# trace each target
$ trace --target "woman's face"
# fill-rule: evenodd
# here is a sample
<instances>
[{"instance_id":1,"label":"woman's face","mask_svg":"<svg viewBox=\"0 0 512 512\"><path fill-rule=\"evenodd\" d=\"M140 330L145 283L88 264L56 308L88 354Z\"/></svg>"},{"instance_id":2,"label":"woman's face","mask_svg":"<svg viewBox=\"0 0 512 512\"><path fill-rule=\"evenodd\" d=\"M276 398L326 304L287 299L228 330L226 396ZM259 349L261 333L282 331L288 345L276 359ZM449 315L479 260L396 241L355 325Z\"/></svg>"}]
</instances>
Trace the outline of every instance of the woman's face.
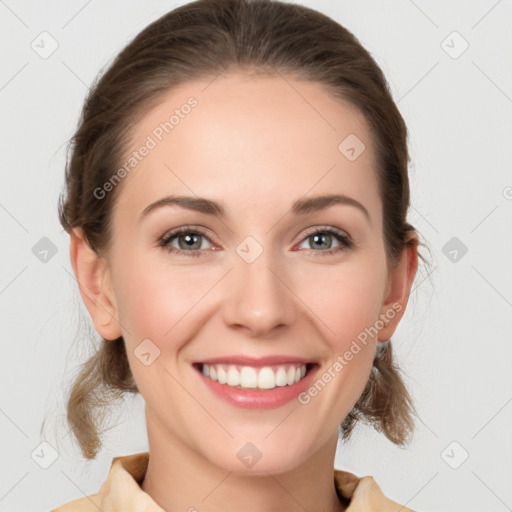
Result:
<instances>
[{"instance_id":1,"label":"woman's face","mask_svg":"<svg viewBox=\"0 0 512 512\"><path fill-rule=\"evenodd\" d=\"M257 473L286 471L335 446L338 426L359 398L367 381L378 340L387 340L399 321L401 305L393 301L395 287L387 271L382 230L382 205L378 190L374 149L365 120L354 108L334 98L318 84L277 77L258 77L237 73L202 82L188 83L174 89L134 127L130 156L137 160L122 179L112 218L113 236L108 255L106 299L116 320L106 327L95 321L99 333L111 339L122 334L135 381L145 401L150 442L163 448L169 441L225 470ZM384 330L383 314L391 323Z\"/></svg>"}]
</instances>

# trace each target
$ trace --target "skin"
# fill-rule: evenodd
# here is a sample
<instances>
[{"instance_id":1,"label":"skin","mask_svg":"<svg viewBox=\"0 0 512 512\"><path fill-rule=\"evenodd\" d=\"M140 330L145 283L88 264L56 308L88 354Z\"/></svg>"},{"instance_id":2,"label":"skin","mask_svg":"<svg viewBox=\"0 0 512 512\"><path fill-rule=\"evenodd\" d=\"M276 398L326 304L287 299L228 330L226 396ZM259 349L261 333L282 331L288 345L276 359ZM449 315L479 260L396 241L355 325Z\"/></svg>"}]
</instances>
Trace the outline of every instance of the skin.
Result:
<instances>
[{"instance_id":1,"label":"skin","mask_svg":"<svg viewBox=\"0 0 512 512\"><path fill-rule=\"evenodd\" d=\"M142 488L165 510L187 510L192 506L201 511L252 510L344 510L334 491L333 470L338 426L356 402L368 379L377 343L391 338L405 310L417 266L416 247L405 248L398 265L388 271L382 233L382 205L377 186L373 146L365 120L355 108L330 95L321 85L277 76L256 77L239 71L213 80L188 83L169 91L161 103L142 118L133 130L132 149L139 147L159 124L193 95L199 103L122 181L113 212L113 238L106 254L98 256L84 243L79 228L72 234L70 255L83 298L98 333L108 341L123 335L132 372L144 400L151 458ZM192 361L233 354L259 357L283 353L316 361L322 375L362 332L396 304L402 308L306 406L293 400L281 408L251 411L232 406L209 392L191 365ZM198 257L169 252L158 244L159 237L183 225L202 226L206 234ZM140 221L141 212L154 201L173 194L204 197L221 203L225 210L224 219L172 205L156 210ZM289 212L294 200L325 194L344 194L360 202L368 210L369 220L357 207L339 204L299 216ZM337 228L354 240L353 246L329 255L316 246L306 230L315 226ZM355 134L367 147L355 161L349 161L337 147L350 134ZM235 248L249 235L261 245L263 253L250 264L238 255ZM138 345L148 337L161 353L148 367L133 354ZM256 445L263 457L250 469L243 465L236 454L248 441ZM332 248L341 244L333 237Z\"/></svg>"}]
</instances>

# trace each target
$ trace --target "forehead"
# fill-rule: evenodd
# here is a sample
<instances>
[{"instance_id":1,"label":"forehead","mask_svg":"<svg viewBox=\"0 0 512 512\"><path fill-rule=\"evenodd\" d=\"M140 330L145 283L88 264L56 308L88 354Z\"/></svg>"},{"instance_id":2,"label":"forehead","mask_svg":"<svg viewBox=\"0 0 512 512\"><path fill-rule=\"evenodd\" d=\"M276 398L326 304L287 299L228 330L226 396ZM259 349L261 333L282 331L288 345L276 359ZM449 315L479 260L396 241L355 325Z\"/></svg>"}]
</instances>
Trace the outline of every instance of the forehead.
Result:
<instances>
[{"instance_id":1,"label":"forehead","mask_svg":"<svg viewBox=\"0 0 512 512\"><path fill-rule=\"evenodd\" d=\"M378 200L373 143L364 117L355 107L335 97L319 83L295 80L286 76L255 76L239 72L210 79L185 83L167 92L156 107L152 108L133 128L128 158L132 151L139 152L137 160L123 180L120 206L127 201L139 211L149 202L167 193L183 193L225 199L245 197L247 206L263 207L262 200L268 200L269 205L287 203L307 194L339 192L354 196L359 200L374 203ZM149 148L141 158L139 150L144 147Z\"/></svg>"}]
</instances>

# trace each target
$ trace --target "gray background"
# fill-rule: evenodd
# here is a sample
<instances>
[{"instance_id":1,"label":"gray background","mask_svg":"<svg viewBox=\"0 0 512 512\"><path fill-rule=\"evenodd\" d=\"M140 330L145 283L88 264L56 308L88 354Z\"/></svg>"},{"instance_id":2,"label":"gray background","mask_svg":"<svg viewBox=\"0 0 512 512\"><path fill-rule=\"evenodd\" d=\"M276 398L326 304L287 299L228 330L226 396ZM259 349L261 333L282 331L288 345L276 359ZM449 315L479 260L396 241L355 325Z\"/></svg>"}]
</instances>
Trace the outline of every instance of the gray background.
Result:
<instances>
[{"instance_id":1,"label":"gray background","mask_svg":"<svg viewBox=\"0 0 512 512\"><path fill-rule=\"evenodd\" d=\"M419 413L414 442L405 450L364 426L358 428L351 441L339 446L335 466L361 475L372 474L387 496L418 511L512 511L512 389L510 321L512 317L512 66L512 1L451 1L300 1L329 15L351 30L382 66L410 131L412 205L410 218L432 250L432 268L421 270L405 317L393 341ZM74 372L90 351L87 314L79 296L68 257L69 238L57 221L57 199L62 186L66 142L73 132L87 88L100 69L134 36L150 22L182 2L144 1L0 1L0 65L1 155L0 221L2 228L2 261L0 273L0 312L3 331L0 416L1 442L0 511L43 511L100 489L114 456L148 450L141 397L127 399L113 419L114 428L106 435L104 449L95 461L86 462L70 439L64 420L64 393ZM59 47L49 56L40 54L51 49L53 39ZM45 416L49 417L44 429L40 427Z\"/></svg>"}]
</instances>

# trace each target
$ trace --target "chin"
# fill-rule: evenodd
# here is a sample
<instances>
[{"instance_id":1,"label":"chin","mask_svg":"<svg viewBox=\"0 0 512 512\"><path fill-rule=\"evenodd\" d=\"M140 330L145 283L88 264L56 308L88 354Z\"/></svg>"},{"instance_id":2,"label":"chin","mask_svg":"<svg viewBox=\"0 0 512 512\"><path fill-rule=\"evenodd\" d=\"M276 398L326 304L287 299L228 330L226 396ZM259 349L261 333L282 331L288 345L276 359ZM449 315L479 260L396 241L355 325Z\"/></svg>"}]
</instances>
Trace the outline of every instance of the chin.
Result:
<instances>
[{"instance_id":1,"label":"chin","mask_svg":"<svg viewBox=\"0 0 512 512\"><path fill-rule=\"evenodd\" d=\"M219 443L216 450L212 453L211 446L207 447L207 452L203 452L205 457L214 465L227 472L231 472L242 475L261 476L268 476L268 473L277 474L289 472L299 467L314 455L315 447L307 444L305 440L299 440L295 443L287 442L281 434L273 439L263 437L269 433L260 436L260 441L243 441L231 439L226 443Z\"/></svg>"}]
</instances>

